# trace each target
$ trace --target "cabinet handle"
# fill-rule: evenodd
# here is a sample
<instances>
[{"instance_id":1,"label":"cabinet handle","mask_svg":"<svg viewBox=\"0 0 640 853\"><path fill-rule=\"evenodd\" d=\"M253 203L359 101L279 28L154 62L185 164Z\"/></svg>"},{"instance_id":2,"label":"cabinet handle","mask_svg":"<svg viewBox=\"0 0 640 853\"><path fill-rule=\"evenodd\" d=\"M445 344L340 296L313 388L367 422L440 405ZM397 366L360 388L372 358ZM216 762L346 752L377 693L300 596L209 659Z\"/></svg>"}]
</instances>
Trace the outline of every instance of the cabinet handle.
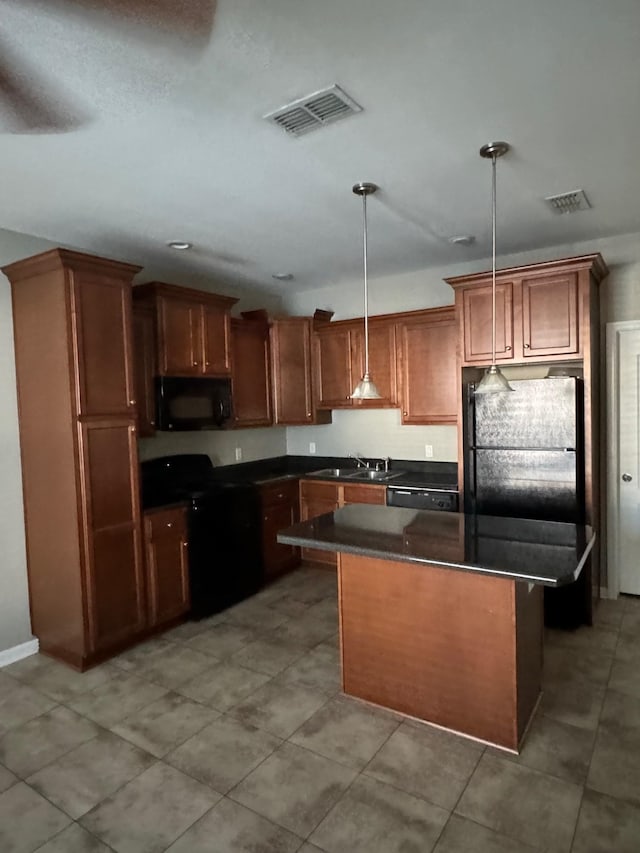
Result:
<instances>
[{"instance_id":1,"label":"cabinet handle","mask_svg":"<svg viewBox=\"0 0 640 853\"><path fill-rule=\"evenodd\" d=\"M505 348L505 351L511 351L512 347L509 345L508 344Z\"/></svg>"},{"instance_id":2,"label":"cabinet handle","mask_svg":"<svg viewBox=\"0 0 640 853\"><path fill-rule=\"evenodd\" d=\"M529 349L530 348L530 344L529 343L525 343L524 346L525 349Z\"/></svg>"}]
</instances>

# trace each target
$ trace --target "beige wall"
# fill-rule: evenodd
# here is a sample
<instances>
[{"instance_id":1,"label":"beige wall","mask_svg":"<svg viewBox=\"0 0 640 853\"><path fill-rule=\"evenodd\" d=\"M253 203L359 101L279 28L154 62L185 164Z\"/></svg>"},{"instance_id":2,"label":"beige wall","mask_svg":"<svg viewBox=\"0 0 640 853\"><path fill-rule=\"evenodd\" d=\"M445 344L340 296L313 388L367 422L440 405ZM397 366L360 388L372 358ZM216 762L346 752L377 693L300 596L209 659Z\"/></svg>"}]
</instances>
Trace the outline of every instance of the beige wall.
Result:
<instances>
[{"instance_id":1,"label":"beige wall","mask_svg":"<svg viewBox=\"0 0 640 853\"><path fill-rule=\"evenodd\" d=\"M400 427L396 410L376 412L335 412L333 424L324 427L246 430L231 432L164 436L140 442L143 459L166 453L194 451L208 452L217 465L234 462L236 446L242 447L244 461L287 453L307 454L309 441L316 441L316 453L341 455L355 451L368 455L391 455L400 458L424 458L424 443L433 445L434 459L455 460L455 427ZM3 469L0 484L0 543L3 551L0 566L0 652L30 639L15 382L10 290L6 278L0 275L0 450ZM602 289L603 322L640 318L640 234L627 236L552 248L547 251L500 258L499 266L505 266L600 251L612 270ZM371 314L438 306L452 302L450 289L441 278L485 269L488 263L474 262L436 270L425 270L371 281ZM285 307L289 313L309 314L317 307L334 309L337 318L362 315L360 281L333 283L320 290L289 295ZM47 241L13 232L0 231L0 267L51 247ZM272 297L244 297L237 310L263 304L276 311L279 303ZM161 269L144 278L164 277Z\"/></svg>"}]
</instances>

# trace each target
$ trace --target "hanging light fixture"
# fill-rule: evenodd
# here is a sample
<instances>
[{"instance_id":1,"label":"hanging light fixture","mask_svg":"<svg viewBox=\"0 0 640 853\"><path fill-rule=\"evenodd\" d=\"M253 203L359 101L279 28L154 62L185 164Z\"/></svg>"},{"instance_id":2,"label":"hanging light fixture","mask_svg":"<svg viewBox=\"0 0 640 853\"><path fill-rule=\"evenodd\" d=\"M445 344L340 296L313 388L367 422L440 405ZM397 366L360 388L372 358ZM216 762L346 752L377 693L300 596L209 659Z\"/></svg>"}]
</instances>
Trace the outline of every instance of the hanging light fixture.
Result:
<instances>
[{"instance_id":1,"label":"hanging light fixture","mask_svg":"<svg viewBox=\"0 0 640 853\"><path fill-rule=\"evenodd\" d=\"M363 213L363 274L364 284L364 321L365 357L364 374L351 395L351 399L381 399L381 396L369 373L369 346L368 323L368 279L367 256L367 211L366 206L367 196L374 193L379 189L376 184L369 182L361 182L352 187L353 193L362 197Z\"/></svg>"},{"instance_id":2,"label":"hanging light fixture","mask_svg":"<svg viewBox=\"0 0 640 853\"><path fill-rule=\"evenodd\" d=\"M496 363L496 164L497 158L502 156L510 150L509 144L505 142L494 142L484 145L480 150L480 156L492 160L492 362L475 390L476 394L501 392L513 390Z\"/></svg>"}]
</instances>

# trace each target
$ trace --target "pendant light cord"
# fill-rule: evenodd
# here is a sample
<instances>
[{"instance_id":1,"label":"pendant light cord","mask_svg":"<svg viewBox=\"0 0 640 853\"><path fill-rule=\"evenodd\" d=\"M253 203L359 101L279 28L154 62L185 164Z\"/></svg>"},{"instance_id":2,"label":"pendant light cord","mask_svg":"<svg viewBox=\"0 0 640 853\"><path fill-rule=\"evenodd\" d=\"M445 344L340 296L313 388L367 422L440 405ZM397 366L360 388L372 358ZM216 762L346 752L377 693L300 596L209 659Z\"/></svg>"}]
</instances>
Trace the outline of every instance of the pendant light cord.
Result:
<instances>
[{"instance_id":1,"label":"pendant light cord","mask_svg":"<svg viewBox=\"0 0 640 853\"><path fill-rule=\"evenodd\" d=\"M492 157L492 365L496 364L496 162L497 158L495 152Z\"/></svg>"},{"instance_id":2,"label":"pendant light cord","mask_svg":"<svg viewBox=\"0 0 640 853\"><path fill-rule=\"evenodd\" d=\"M366 193L362 195L363 203L363 260L364 282L364 327L365 349L365 375L368 379L369 371L369 347L368 324L368 278L367 255L367 196Z\"/></svg>"}]
</instances>

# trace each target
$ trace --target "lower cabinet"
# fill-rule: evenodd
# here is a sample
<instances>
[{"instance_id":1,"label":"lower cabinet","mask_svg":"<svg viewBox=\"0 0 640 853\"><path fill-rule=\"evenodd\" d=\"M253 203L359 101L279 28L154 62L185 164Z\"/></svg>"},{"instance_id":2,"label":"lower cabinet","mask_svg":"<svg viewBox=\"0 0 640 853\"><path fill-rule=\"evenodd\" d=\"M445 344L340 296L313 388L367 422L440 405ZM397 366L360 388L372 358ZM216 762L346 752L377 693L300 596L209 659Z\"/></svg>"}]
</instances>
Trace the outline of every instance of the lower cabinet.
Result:
<instances>
[{"instance_id":1,"label":"lower cabinet","mask_svg":"<svg viewBox=\"0 0 640 853\"><path fill-rule=\"evenodd\" d=\"M153 628L172 621L188 612L190 606L189 587L187 526L185 509L181 508L160 508L155 510L149 510L144 513L144 527L147 603L149 618L149 627Z\"/></svg>"},{"instance_id":2,"label":"lower cabinet","mask_svg":"<svg viewBox=\"0 0 640 853\"><path fill-rule=\"evenodd\" d=\"M378 484L331 482L315 480L300 480L300 514L301 520L307 520L335 510L342 506L355 503L378 504L386 504L386 487ZM302 548L302 556L303 560L334 567L337 567L337 554L334 552L308 548Z\"/></svg>"},{"instance_id":3,"label":"lower cabinet","mask_svg":"<svg viewBox=\"0 0 640 853\"><path fill-rule=\"evenodd\" d=\"M298 479L265 483L261 488L262 518L262 546L265 576L267 582L296 567L300 561L300 548L276 542L278 532L296 523L300 517L299 506Z\"/></svg>"}]
</instances>

